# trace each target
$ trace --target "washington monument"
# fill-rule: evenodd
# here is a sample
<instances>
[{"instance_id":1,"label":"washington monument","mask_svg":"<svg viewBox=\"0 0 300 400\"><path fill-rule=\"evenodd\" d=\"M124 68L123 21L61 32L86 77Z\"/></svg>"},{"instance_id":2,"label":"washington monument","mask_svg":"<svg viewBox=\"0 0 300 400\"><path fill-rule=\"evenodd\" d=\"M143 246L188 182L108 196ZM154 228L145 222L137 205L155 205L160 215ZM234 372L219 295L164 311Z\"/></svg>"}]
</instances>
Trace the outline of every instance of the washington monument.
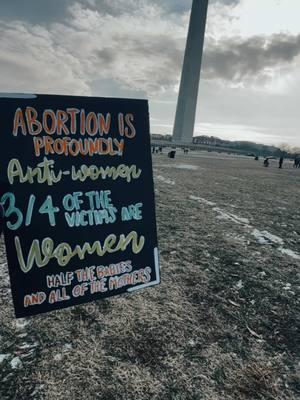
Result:
<instances>
[{"instance_id":1,"label":"washington monument","mask_svg":"<svg viewBox=\"0 0 300 400\"><path fill-rule=\"evenodd\" d=\"M172 142L191 143L193 135L194 129L196 110L199 84L205 31L208 3L209 0L193 0L184 59L178 98L173 134Z\"/></svg>"}]
</instances>

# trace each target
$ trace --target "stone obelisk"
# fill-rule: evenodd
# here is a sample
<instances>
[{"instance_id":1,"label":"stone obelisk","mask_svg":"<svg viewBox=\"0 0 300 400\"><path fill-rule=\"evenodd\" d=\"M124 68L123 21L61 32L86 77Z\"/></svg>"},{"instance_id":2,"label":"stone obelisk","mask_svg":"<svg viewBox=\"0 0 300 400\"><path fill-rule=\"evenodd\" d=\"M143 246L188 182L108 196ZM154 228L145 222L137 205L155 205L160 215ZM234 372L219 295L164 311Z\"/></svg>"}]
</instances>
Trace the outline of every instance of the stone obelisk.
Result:
<instances>
[{"instance_id":1,"label":"stone obelisk","mask_svg":"<svg viewBox=\"0 0 300 400\"><path fill-rule=\"evenodd\" d=\"M204 41L206 22L208 3L209 0L193 0L185 52L178 98L175 120L172 141L178 143L191 143L193 136L195 119L198 93L201 67Z\"/></svg>"}]
</instances>

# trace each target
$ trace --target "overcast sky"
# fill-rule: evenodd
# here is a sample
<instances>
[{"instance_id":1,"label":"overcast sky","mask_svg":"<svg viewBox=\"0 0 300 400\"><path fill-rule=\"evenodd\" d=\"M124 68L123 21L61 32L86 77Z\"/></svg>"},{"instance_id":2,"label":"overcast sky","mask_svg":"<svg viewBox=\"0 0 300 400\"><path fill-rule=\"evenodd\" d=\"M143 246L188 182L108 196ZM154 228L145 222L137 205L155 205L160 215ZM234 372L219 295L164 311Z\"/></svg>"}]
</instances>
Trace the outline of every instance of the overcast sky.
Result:
<instances>
[{"instance_id":1,"label":"overcast sky","mask_svg":"<svg viewBox=\"0 0 300 400\"><path fill-rule=\"evenodd\" d=\"M29 92L143 98L148 98L150 102L151 133L172 133L181 69L192 0L0 0L0 92ZM288 143L293 146L300 146L300 23L300 0L210 0L195 130L195 134L206 134L234 140L248 140L269 144Z\"/></svg>"}]
</instances>

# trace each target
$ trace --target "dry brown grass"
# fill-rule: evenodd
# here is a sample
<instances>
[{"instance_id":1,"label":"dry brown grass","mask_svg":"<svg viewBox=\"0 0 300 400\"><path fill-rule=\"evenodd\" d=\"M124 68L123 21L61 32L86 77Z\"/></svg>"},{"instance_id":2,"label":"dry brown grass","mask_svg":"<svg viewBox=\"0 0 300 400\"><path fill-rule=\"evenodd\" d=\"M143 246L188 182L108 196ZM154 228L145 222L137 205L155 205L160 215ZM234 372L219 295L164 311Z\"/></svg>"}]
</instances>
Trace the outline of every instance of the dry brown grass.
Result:
<instances>
[{"instance_id":1,"label":"dry brown grass","mask_svg":"<svg viewBox=\"0 0 300 400\"><path fill-rule=\"evenodd\" d=\"M225 210L250 219L252 224L284 237L287 246L297 251L300 214L295 196L299 196L299 176L289 171L266 170L248 160L213 160L205 158L180 158L174 161L196 164L202 169L196 171L180 170L161 166L167 164L165 156L155 156L155 167L161 175L176 181L175 187L157 180L157 214L162 271L162 282L160 286L133 294L113 298L30 318L24 328L14 320L8 285L5 280L6 266L2 262L1 295L1 352L9 355L0 365L1 380L0 399L69 400L244 400L248 399L295 400L300 398L299 367L300 314L299 309L299 261L284 256L272 245L260 246L244 226L217 218L212 207L189 200L189 195L200 196L214 202ZM11 369L11 360L16 355L22 362L22 367ZM292 285L290 290L282 289L288 281Z\"/></svg>"}]
</instances>

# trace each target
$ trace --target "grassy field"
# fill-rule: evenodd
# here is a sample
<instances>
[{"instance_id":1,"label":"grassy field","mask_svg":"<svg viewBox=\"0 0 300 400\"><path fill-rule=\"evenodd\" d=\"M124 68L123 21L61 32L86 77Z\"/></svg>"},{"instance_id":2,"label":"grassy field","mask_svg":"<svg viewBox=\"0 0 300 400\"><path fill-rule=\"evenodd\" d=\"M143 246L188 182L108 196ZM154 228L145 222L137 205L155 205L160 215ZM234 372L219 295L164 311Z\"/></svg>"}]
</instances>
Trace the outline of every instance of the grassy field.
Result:
<instances>
[{"instance_id":1,"label":"grassy field","mask_svg":"<svg viewBox=\"0 0 300 400\"><path fill-rule=\"evenodd\" d=\"M164 155L153 155L162 285L133 294L121 296L31 318L14 320L3 242L1 242L0 283L1 320L0 327L0 399L87 400L93 399L112 400L122 399L131 400L262 399L295 400L300 398L300 309L299 305L300 277L300 172L286 162L282 171L274 160L268 168L262 167L262 162L251 159L201 153L179 154L174 161Z\"/></svg>"}]
</instances>

